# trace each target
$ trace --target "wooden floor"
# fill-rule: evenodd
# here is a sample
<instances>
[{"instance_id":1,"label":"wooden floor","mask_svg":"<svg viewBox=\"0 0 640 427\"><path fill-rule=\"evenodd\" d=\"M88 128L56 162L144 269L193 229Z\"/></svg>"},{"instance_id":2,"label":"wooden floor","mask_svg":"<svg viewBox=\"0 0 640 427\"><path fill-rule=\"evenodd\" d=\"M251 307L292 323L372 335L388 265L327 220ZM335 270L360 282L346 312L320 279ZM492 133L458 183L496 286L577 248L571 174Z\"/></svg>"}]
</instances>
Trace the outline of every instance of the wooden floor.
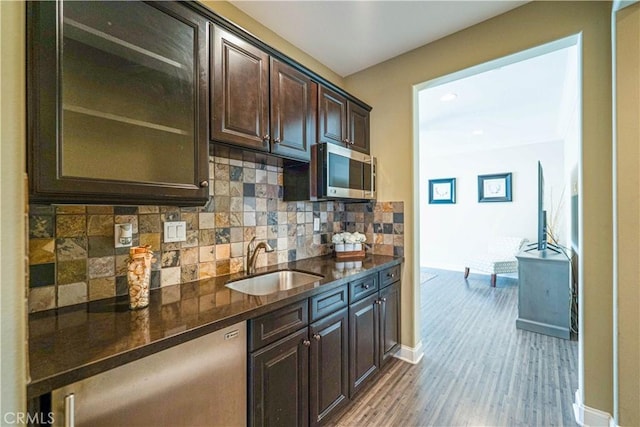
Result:
<instances>
[{"instance_id":1,"label":"wooden floor","mask_svg":"<svg viewBox=\"0 0 640 427\"><path fill-rule=\"evenodd\" d=\"M424 357L419 364L413 365L394 359L386 366L377 382L364 391L332 422L332 426L576 426L572 410L574 393L578 386L577 368L578 358L578 342L565 340L516 329L515 322L517 315L517 279L498 277L496 289L489 286L489 276L471 275L464 281L463 273L440 270L429 270L437 276L421 284L421 323Z\"/></svg>"}]
</instances>

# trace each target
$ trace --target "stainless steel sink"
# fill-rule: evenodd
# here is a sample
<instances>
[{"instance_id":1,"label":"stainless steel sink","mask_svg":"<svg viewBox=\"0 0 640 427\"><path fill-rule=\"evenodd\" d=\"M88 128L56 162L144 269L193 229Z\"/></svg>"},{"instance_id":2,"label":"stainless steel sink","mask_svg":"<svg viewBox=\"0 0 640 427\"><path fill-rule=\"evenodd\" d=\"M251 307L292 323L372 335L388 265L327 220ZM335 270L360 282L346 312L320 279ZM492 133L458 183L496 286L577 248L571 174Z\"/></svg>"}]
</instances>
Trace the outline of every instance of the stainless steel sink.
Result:
<instances>
[{"instance_id":1,"label":"stainless steel sink","mask_svg":"<svg viewBox=\"0 0 640 427\"><path fill-rule=\"evenodd\" d=\"M249 295L260 296L268 295L277 292L291 289L318 281L324 276L292 270L282 270L237 280L227 283L226 287Z\"/></svg>"}]
</instances>

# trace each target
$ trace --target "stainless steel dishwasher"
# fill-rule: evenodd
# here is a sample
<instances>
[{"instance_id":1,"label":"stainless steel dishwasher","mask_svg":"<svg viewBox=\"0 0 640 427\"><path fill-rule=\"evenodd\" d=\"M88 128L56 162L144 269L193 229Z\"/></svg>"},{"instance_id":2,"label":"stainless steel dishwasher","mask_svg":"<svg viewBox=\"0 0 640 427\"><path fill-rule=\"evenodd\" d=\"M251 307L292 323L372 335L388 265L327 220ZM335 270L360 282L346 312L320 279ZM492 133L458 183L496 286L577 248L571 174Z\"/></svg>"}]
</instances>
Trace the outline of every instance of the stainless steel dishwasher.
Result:
<instances>
[{"instance_id":1,"label":"stainless steel dishwasher","mask_svg":"<svg viewBox=\"0 0 640 427\"><path fill-rule=\"evenodd\" d=\"M247 417L246 412L247 369L246 358L246 321L187 342L61 388L51 392L55 426L99 427L138 426L245 426Z\"/></svg>"}]
</instances>

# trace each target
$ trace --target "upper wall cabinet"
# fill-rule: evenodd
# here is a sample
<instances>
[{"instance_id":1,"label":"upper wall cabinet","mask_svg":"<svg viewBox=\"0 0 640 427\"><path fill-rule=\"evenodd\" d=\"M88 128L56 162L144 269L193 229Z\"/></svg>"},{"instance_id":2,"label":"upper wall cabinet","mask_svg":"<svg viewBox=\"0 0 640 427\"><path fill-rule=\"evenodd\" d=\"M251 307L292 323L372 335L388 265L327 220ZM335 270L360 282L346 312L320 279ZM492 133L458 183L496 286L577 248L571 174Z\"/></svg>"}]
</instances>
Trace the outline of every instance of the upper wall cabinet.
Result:
<instances>
[{"instance_id":1,"label":"upper wall cabinet","mask_svg":"<svg viewBox=\"0 0 640 427\"><path fill-rule=\"evenodd\" d=\"M28 2L29 55L28 59L29 151L28 168L32 201L135 204L154 203L193 205L204 204L208 197L208 26L206 18L178 2L158 2L67 1L63 2Z\"/></svg>"},{"instance_id":2,"label":"upper wall cabinet","mask_svg":"<svg viewBox=\"0 0 640 427\"><path fill-rule=\"evenodd\" d=\"M258 47L214 25L212 47L212 85L211 136L214 141L272 153L280 156L302 160L310 160L310 145L315 132L317 85L307 76L294 68L271 57Z\"/></svg>"},{"instance_id":3,"label":"upper wall cabinet","mask_svg":"<svg viewBox=\"0 0 640 427\"><path fill-rule=\"evenodd\" d=\"M324 86L320 86L318 98L319 107L318 122L318 142L338 144L368 154L370 150L369 123L369 110L350 100L346 97Z\"/></svg>"}]
</instances>

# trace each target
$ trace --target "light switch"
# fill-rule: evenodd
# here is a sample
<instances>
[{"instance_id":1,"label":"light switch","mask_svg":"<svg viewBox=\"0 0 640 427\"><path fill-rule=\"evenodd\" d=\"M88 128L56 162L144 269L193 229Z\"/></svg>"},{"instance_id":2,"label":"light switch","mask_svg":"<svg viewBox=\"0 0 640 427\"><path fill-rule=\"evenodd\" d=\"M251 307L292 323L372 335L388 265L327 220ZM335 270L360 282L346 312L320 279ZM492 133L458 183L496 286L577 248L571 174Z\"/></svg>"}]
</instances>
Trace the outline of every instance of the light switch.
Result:
<instances>
[{"instance_id":1,"label":"light switch","mask_svg":"<svg viewBox=\"0 0 640 427\"><path fill-rule=\"evenodd\" d=\"M313 231L320 231L320 219L318 218L314 218L313 221Z\"/></svg>"},{"instance_id":2,"label":"light switch","mask_svg":"<svg viewBox=\"0 0 640 427\"><path fill-rule=\"evenodd\" d=\"M175 242L179 242L186 241L186 221L173 221L171 222L164 222L164 243Z\"/></svg>"}]
</instances>

